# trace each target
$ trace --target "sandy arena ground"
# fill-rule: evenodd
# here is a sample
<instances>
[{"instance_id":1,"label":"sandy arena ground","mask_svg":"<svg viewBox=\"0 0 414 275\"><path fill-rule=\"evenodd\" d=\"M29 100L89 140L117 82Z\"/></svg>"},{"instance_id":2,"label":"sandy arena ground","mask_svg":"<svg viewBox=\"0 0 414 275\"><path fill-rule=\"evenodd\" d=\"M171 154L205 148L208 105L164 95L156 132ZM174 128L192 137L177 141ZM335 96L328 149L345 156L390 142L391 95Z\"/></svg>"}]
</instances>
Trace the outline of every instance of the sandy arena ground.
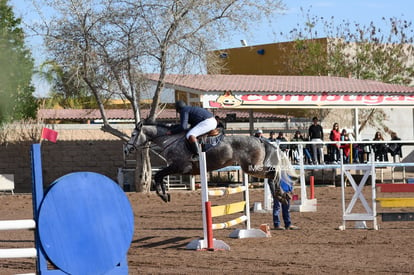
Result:
<instances>
[{"instance_id":1,"label":"sandy arena ground","mask_svg":"<svg viewBox=\"0 0 414 275\"><path fill-rule=\"evenodd\" d=\"M231 251L195 251L185 249L188 243L203 236L201 212L201 200L199 191L172 191L172 202L166 204L153 194L127 193L135 214L135 229L133 241L128 252L129 274L414 274L414 266L412 244L414 244L414 222L383 222L378 218L380 230L354 229L354 222L346 222L349 229L342 231L337 229L342 222L341 187L316 187L315 193L318 203L317 212L302 213L292 212L293 223L301 230L279 231L271 230L272 238L231 239L227 236L236 228L243 228L242 224L228 229L214 231L214 237L225 242L231 247ZM31 195L21 194L0 194L0 215L2 220L32 218L32 206ZM23 247L34 247L33 231L0 231L0 248ZM0 275L35 272L35 259L0 259ZM259 228L260 224L272 224L271 213L252 213L251 220L252 228ZM252 207L254 202L263 202L263 188L250 190L250 203ZM211 198L213 205L231 201L230 196L221 199ZM354 190L350 187L346 187L347 197L351 198ZM236 193L235 201L240 200L241 195ZM365 197L369 198L369 187L365 192ZM300 188L296 188L296 193L300 193ZM369 228L373 223L367 222ZM213 220L214 224L220 220Z\"/></svg>"}]
</instances>

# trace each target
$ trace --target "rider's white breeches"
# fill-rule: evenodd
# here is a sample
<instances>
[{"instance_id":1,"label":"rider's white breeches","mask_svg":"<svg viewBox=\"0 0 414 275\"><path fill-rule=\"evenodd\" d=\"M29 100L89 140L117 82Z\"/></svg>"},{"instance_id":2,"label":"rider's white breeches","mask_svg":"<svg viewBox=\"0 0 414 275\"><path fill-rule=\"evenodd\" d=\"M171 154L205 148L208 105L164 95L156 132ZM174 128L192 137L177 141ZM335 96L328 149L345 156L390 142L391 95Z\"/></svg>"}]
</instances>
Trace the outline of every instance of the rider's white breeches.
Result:
<instances>
[{"instance_id":1,"label":"rider's white breeches","mask_svg":"<svg viewBox=\"0 0 414 275\"><path fill-rule=\"evenodd\" d=\"M214 118L216 117L212 117L202 121L192 128L187 132L186 137L187 139L192 135L196 137L204 134L216 128L217 126L217 120Z\"/></svg>"}]
</instances>

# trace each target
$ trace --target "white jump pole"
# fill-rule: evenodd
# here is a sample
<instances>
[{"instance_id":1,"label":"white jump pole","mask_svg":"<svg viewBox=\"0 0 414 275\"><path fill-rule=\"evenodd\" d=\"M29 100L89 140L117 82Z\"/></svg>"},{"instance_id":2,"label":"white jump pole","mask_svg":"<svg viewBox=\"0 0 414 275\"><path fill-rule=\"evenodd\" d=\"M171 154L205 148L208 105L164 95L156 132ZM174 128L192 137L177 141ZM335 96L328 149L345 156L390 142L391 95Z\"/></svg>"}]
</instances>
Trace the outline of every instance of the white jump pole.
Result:
<instances>
[{"instance_id":1,"label":"white jump pole","mask_svg":"<svg viewBox=\"0 0 414 275\"><path fill-rule=\"evenodd\" d=\"M199 155L200 170L201 188L202 206L203 228L203 233L204 237L202 246L203 248L207 248L208 247L207 243L208 239L207 221L206 208L206 202L210 201L209 200L208 195L207 169L206 164L205 153L200 150L201 151Z\"/></svg>"},{"instance_id":2,"label":"white jump pole","mask_svg":"<svg viewBox=\"0 0 414 275\"><path fill-rule=\"evenodd\" d=\"M12 248L8 249L0 249L0 259L11 258L33 258L37 257L37 253L36 248ZM26 219L22 220L4 220L0 221L0 230L10 230L31 229L35 229L36 225L35 221L30 219Z\"/></svg>"},{"instance_id":3,"label":"white jump pole","mask_svg":"<svg viewBox=\"0 0 414 275\"><path fill-rule=\"evenodd\" d=\"M305 174L304 163L303 146L302 144L298 144L299 156L299 162L300 180L301 192L301 196L300 200L296 201L295 200L293 204L291 204L290 209L292 212L316 212L317 210L317 199L313 198L314 199L308 199L307 196L306 185Z\"/></svg>"},{"instance_id":4,"label":"white jump pole","mask_svg":"<svg viewBox=\"0 0 414 275\"><path fill-rule=\"evenodd\" d=\"M0 221L0 230L11 230L28 229L32 229L36 227L35 221L30 219L27 219L23 220L6 220Z\"/></svg>"},{"instance_id":5,"label":"white jump pole","mask_svg":"<svg viewBox=\"0 0 414 275\"><path fill-rule=\"evenodd\" d=\"M0 258L4 259L5 258L33 258L37 257L37 255L36 248L15 248L13 249L0 249Z\"/></svg>"},{"instance_id":6,"label":"white jump pole","mask_svg":"<svg viewBox=\"0 0 414 275\"><path fill-rule=\"evenodd\" d=\"M246 204L245 211L245 215L248 217L246 221L246 230L251 230L250 213L250 201L249 192L248 179L248 175L244 173L243 174L243 181L245 188L244 195L244 199Z\"/></svg>"},{"instance_id":7,"label":"white jump pole","mask_svg":"<svg viewBox=\"0 0 414 275\"><path fill-rule=\"evenodd\" d=\"M270 188L268 183L268 179L266 177L264 180L264 208L263 206L264 211L268 212L272 211L273 207L272 206L272 200L273 200Z\"/></svg>"}]
</instances>

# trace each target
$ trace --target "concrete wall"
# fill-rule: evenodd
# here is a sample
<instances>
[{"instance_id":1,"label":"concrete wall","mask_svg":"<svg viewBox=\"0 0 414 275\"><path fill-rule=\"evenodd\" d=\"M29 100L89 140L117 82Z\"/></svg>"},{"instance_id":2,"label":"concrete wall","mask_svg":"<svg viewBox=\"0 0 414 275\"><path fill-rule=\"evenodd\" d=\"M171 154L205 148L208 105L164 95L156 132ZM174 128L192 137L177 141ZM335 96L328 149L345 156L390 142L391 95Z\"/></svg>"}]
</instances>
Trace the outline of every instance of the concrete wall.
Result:
<instances>
[{"instance_id":1,"label":"concrete wall","mask_svg":"<svg viewBox=\"0 0 414 275\"><path fill-rule=\"evenodd\" d=\"M117 168L124 167L123 152L123 142L110 134L102 132L99 125L52 125L59 132L58 143L53 143L46 141L42 143L43 172L45 187L62 176L74 171L87 171L96 172L107 176L116 181L117 177ZM0 145L0 174L14 174L15 192L22 193L31 193L31 177L30 146L33 142L28 141L24 142L17 141ZM385 123L391 130L396 131L403 140L413 140L413 134L414 117L412 109L388 109L389 120ZM333 112L331 117L327 118L323 123L327 139L333 122L339 122L342 128L353 129L351 111ZM403 145L403 162L414 162L414 145ZM375 129L369 128L362 132L362 138L372 139ZM129 125L116 125L120 129L129 135L133 127ZM158 158L154 158L152 162L154 166L164 165ZM414 168L406 168L411 172ZM389 136L385 135L386 140L389 140Z\"/></svg>"},{"instance_id":2,"label":"concrete wall","mask_svg":"<svg viewBox=\"0 0 414 275\"><path fill-rule=\"evenodd\" d=\"M79 141L59 141L55 143L44 141L41 148L42 154L43 175L45 187L58 178L71 172L84 171L96 172L107 176L116 181L117 173L117 168L123 166L122 141L116 140L108 140L90 141L83 140ZM11 143L7 145L0 145L0 174L14 174L15 188L15 192L22 193L31 193L31 171L30 148L31 142L20 142L18 143Z\"/></svg>"}]
</instances>

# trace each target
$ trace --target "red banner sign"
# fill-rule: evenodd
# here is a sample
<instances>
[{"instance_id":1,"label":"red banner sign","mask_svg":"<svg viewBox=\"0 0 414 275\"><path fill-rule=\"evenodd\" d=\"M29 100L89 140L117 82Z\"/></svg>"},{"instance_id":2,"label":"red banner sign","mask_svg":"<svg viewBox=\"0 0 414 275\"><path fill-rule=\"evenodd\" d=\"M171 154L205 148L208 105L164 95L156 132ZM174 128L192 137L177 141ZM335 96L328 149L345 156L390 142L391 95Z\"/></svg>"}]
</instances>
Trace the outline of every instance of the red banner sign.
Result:
<instances>
[{"instance_id":1,"label":"red banner sign","mask_svg":"<svg viewBox=\"0 0 414 275\"><path fill-rule=\"evenodd\" d=\"M369 94L357 94L353 95L347 94L329 94L325 93L319 94L310 94L306 95L302 94L295 95L289 94L259 94L232 94L231 92L227 92L221 95L203 95L203 106L206 108L268 108L272 106L291 107L305 106L314 107L377 107L395 107L399 106L414 107L414 95L391 95Z\"/></svg>"}]
</instances>

